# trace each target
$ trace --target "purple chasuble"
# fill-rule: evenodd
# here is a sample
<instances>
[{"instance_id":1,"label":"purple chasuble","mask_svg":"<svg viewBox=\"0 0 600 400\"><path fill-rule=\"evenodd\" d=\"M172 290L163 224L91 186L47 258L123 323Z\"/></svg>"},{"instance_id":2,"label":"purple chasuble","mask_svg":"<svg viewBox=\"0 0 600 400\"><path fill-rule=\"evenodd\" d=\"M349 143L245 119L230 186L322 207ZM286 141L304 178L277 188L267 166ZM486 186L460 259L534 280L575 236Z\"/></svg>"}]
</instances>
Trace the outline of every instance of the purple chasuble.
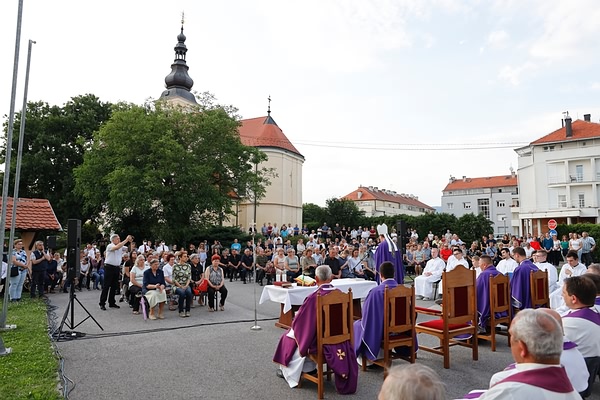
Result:
<instances>
[{"instance_id":1,"label":"purple chasuble","mask_svg":"<svg viewBox=\"0 0 600 400\"><path fill-rule=\"evenodd\" d=\"M530 272L540 270L528 259L522 262L514 271L513 275L510 281L511 294L513 307L520 309L532 308L530 284Z\"/></svg>"},{"instance_id":2,"label":"purple chasuble","mask_svg":"<svg viewBox=\"0 0 600 400\"><path fill-rule=\"evenodd\" d=\"M355 351L358 356L365 354L368 359L372 360L376 359L380 349L383 336L384 308L384 295L386 286L392 289L397 287L397 282L390 278L370 291L362 306L362 319L354 322L354 337Z\"/></svg>"},{"instance_id":3,"label":"purple chasuble","mask_svg":"<svg viewBox=\"0 0 600 400\"><path fill-rule=\"evenodd\" d=\"M569 378L563 366L540 368L518 372L498 382L494 386L498 385L505 382L516 382L538 387L542 389L557 393L569 393L574 391Z\"/></svg>"},{"instance_id":4,"label":"purple chasuble","mask_svg":"<svg viewBox=\"0 0 600 400\"><path fill-rule=\"evenodd\" d=\"M477 303L479 318L479 326L484 329L490 317L490 290L489 279L496 276L500 273L494 266L490 266L483 270L476 281ZM497 317L505 316L507 313L497 313Z\"/></svg>"},{"instance_id":5,"label":"purple chasuble","mask_svg":"<svg viewBox=\"0 0 600 400\"><path fill-rule=\"evenodd\" d=\"M386 261L390 261L394 266L394 276L397 283L403 284L404 280L404 266L403 266L401 250L399 246L397 251L390 251L389 245L386 239L378 245L374 255L375 268L377 272L379 272L379 268L382 263ZM380 277L378 273L376 275L376 280L379 285L380 282Z\"/></svg>"},{"instance_id":6,"label":"purple chasuble","mask_svg":"<svg viewBox=\"0 0 600 400\"><path fill-rule=\"evenodd\" d=\"M316 351L316 324L317 318L316 314L317 294L324 296L335 290L331 284L323 284L314 292L307 296L303 304L298 311L292 322L292 327L295 339L288 337L289 330L281 337L274 356L273 361L282 365L287 366L295 351L298 347L301 356L306 357L310 350Z\"/></svg>"},{"instance_id":7,"label":"purple chasuble","mask_svg":"<svg viewBox=\"0 0 600 400\"><path fill-rule=\"evenodd\" d=\"M595 299L595 305L600 305L600 296L597 296Z\"/></svg>"},{"instance_id":8,"label":"purple chasuble","mask_svg":"<svg viewBox=\"0 0 600 400\"><path fill-rule=\"evenodd\" d=\"M324 345L324 355L327 365L331 368L335 375L335 383L336 389L339 394L352 394L356 392L358 380L358 364L356 360L356 355L353 346L347 341L342 343L333 345Z\"/></svg>"}]
</instances>

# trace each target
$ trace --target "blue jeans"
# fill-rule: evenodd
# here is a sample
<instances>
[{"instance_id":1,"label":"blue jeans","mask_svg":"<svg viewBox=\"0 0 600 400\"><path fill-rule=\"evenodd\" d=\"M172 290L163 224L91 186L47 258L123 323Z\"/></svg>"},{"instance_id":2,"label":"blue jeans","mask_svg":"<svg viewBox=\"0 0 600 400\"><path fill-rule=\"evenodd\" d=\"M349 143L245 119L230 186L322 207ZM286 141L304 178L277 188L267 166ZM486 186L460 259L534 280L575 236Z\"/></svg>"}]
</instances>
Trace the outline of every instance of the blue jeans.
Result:
<instances>
[{"instance_id":1,"label":"blue jeans","mask_svg":"<svg viewBox=\"0 0 600 400\"><path fill-rule=\"evenodd\" d=\"M15 277L9 277L9 294L11 300L20 300L22 292L23 286L27 273L27 269L19 270L19 274Z\"/></svg>"},{"instance_id":2,"label":"blue jeans","mask_svg":"<svg viewBox=\"0 0 600 400\"><path fill-rule=\"evenodd\" d=\"M178 304L178 308L180 313L184 311L184 299L185 301L185 311L188 312L190 311L190 307L191 303L193 297L191 287L189 286L184 290L181 288L176 288L175 292L179 297Z\"/></svg>"},{"instance_id":3,"label":"blue jeans","mask_svg":"<svg viewBox=\"0 0 600 400\"><path fill-rule=\"evenodd\" d=\"M92 277L93 283L94 281L93 288L95 289L99 289L99 285L102 286L104 285L104 275L101 275L96 272L93 272Z\"/></svg>"}]
</instances>

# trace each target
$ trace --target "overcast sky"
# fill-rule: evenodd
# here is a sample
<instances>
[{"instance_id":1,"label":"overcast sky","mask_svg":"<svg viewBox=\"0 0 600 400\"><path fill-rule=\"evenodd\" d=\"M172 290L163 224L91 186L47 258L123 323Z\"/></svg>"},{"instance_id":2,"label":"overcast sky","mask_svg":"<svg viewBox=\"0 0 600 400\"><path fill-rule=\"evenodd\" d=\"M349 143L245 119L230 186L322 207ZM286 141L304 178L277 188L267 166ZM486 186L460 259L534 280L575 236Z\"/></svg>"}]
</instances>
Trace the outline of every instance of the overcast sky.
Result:
<instances>
[{"instance_id":1,"label":"overcast sky","mask_svg":"<svg viewBox=\"0 0 600 400\"><path fill-rule=\"evenodd\" d=\"M517 0L477 1L455 0L306 0L300 1L252 0L193 1L189 0L129 0L123 1L25 0L16 111L21 109L28 38L38 41L34 46L28 99L61 105L74 96L92 92L104 101L143 103L146 99L159 97L172 62L183 10L185 14L189 72L195 83L193 90L213 92L221 103L236 105L244 119L266 115L268 95L272 96L272 116L306 159L303 170L303 201L323 205L328 197L346 195L362 184L413 194L430 206L441 205L441 193L450 175L476 177L508 174L518 166L514 149L559 128L563 110L576 119L589 112L596 123L600 117L600 2L596 0ZM9 113L18 0L0 1L0 115Z\"/></svg>"}]
</instances>

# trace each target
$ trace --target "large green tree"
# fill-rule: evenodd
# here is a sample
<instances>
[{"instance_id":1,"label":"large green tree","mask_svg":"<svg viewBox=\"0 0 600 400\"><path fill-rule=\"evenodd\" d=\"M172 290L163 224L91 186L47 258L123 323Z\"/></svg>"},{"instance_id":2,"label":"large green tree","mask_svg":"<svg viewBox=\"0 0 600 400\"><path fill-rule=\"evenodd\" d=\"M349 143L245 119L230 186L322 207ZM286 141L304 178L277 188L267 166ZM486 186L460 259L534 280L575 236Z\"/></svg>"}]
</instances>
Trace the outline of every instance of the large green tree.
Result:
<instances>
[{"instance_id":1,"label":"large green tree","mask_svg":"<svg viewBox=\"0 0 600 400\"><path fill-rule=\"evenodd\" d=\"M211 99L205 100L198 109L186 110L160 103L144 106L122 105L94 137L81 165L75 171L76 189L91 209L102 205L104 222L116 231L127 229L131 233L148 236L155 235L165 239L182 242L192 236L197 229L208 225L217 224L232 213L232 207L237 197L256 196L260 199L264 194L270 170L255 167L267 157L259 149L242 145L238 132L239 122L232 109L212 104Z\"/></svg>"},{"instance_id":2,"label":"large green tree","mask_svg":"<svg viewBox=\"0 0 600 400\"><path fill-rule=\"evenodd\" d=\"M359 210L359 209L355 202L345 199L331 198L326 201L327 221L330 227L338 223L342 226L354 227L359 225L362 221L365 212Z\"/></svg>"},{"instance_id":3,"label":"large green tree","mask_svg":"<svg viewBox=\"0 0 600 400\"><path fill-rule=\"evenodd\" d=\"M90 215L84 211L82 198L74 192L73 170L83 162L84 148L102 124L110 118L112 105L101 101L91 93L86 95L74 97L60 108L41 101L28 103L27 109L19 190L19 197L45 198L49 200L60 222L65 226L67 219L73 218L86 220ZM11 162L11 173L14 177L21 119L21 112L15 115ZM4 162L6 153L6 142L0 148L0 162ZM4 123L5 133L8 123Z\"/></svg>"},{"instance_id":4,"label":"large green tree","mask_svg":"<svg viewBox=\"0 0 600 400\"><path fill-rule=\"evenodd\" d=\"M455 231L459 233L461 240L470 245L471 241L480 240L483 235L487 235L493 231L492 222L489 220L481 213L477 215L470 213L462 216L457 220L455 227Z\"/></svg>"}]
</instances>

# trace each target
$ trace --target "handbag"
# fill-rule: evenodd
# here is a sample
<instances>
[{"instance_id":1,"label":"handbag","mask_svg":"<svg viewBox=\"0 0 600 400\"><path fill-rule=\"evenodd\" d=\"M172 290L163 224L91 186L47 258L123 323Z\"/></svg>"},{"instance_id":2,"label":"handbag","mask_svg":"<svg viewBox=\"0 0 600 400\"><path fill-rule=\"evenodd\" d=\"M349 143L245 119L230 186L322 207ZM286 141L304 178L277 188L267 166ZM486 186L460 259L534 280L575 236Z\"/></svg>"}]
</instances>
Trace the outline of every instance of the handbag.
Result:
<instances>
[{"instance_id":1,"label":"handbag","mask_svg":"<svg viewBox=\"0 0 600 400\"><path fill-rule=\"evenodd\" d=\"M207 292L208 290L208 281L205 279L204 279L201 284L195 286L193 290L194 295L197 296L201 294L199 293Z\"/></svg>"},{"instance_id":2,"label":"handbag","mask_svg":"<svg viewBox=\"0 0 600 400\"><path fill-rule=\"evenodd\" d=\"M19 275L19 270L18 266L11 266L10 275L10 277L15 277Z\"/></svg>"}]
</instances>

